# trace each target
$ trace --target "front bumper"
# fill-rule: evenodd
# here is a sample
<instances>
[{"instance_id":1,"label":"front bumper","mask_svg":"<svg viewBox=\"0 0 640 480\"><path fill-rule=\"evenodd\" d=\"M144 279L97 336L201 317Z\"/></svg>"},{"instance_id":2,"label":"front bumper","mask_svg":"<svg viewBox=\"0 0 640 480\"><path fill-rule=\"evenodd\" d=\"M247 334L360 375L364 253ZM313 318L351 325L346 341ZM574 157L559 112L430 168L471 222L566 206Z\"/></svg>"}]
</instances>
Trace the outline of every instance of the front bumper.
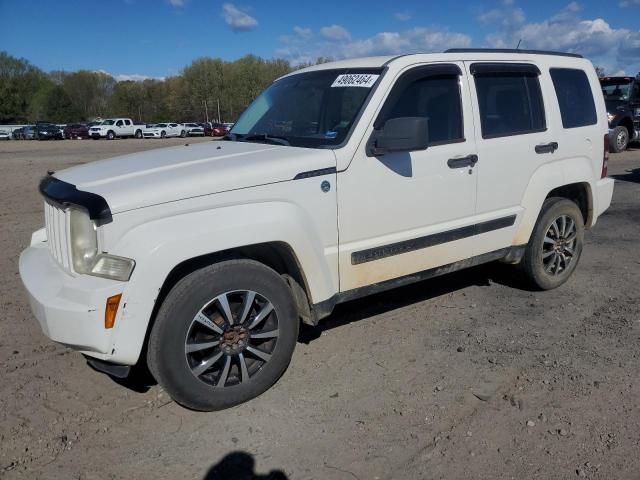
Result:
<instances>
[{"instance_id":1,"label":"front bumper","mask_svg":"<svg viewBox=\"0 0 640 480\"><path fill-rule=\"evenodd\" d=\"M50 255L45 241L33 245L22 252L19 262L19 272L24 285L28 293L31 308L45 335L54 341L93 357L108 361L114 358L113 333L115 329L104 329L104 320L106 300L111 296L123 293L126 283L85 275L73 276L65 272ZM123 302L121 302L116 319L116 327L122 314Z\"/></svg>"}]
</instances>

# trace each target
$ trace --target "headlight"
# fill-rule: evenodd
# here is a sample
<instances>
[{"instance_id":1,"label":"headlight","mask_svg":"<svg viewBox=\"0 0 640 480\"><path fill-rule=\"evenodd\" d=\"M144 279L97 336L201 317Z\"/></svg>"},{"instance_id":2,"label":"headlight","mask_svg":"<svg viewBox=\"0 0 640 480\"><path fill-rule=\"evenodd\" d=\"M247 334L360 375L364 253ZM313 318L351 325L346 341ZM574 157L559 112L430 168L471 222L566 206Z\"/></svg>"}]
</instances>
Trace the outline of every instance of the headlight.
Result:
<instances>
[{"instance_id":1,"label":"headlight","mask_svg":"<svg viewBox=\"0 0 640 480\"><path fill-rule=\"evenodd\" d=\"M95 223L91 221L87 212L77 209L70 209L70 237L72 258L74 270L78 273L89 273L94 264L98 249L97 242L97 229Z\"/></svg>"},{"instance_id":2,"label":"headlight","mask_svg":"<svg viewBox=\"0 0 640 480\"><path fill-rule=\"evenodd\" d=\"M73 267L76 273L85 274L122 281L128 281L135 266L135 260L103 253L98 254L97 229L95 222L91 221L87 212L79 209L70 209L70 238Z\"/></svg>"}]
</instances>

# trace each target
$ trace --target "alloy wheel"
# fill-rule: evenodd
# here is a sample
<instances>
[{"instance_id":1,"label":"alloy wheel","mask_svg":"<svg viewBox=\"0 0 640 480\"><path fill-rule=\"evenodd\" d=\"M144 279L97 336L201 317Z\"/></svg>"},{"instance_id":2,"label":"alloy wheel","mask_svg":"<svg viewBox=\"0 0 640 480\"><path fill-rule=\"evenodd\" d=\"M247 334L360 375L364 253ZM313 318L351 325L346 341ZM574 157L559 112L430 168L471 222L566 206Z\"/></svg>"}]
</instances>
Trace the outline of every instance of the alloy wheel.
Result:
<instances>
[{"instance_id":1,"label":"alloy wheel","mask_svg":"<svg viewBox=\"0 0 640 480\"><path fill-rule=\"evenodd\" d=\"M567 270L574 257L575 253L577 237L577 230L575 221L570 217L566 215L561 215L550 224L544 237L542 249L542 260L545 272L551 275L556 276Z\"/></svg>"},{"instance_id":2,"label":"alloy wheel","mask_svg":"<svg viewBox=\"0 0 640 480\"><path fill-rule=\"evenodd\" d=\"M208 385L220 388L238 385L248 381L258 373L270 360L276 347L279 334L279 324L277 314L271 302L263 296L255 292L247 290L238 290L221 294L203 306L194 317L188 330L185 342L185 354L188 367L194 376Z\"/></svg>"}]
</instances>

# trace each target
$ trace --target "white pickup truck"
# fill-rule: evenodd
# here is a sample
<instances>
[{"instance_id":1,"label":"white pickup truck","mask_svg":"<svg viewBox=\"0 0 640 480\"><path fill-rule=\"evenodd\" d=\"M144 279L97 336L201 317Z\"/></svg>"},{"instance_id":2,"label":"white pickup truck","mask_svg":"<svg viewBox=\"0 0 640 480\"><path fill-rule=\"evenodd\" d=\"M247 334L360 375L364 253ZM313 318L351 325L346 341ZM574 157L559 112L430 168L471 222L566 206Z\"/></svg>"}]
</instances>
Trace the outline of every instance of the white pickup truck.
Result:
<instances>
[{"instance_id":1,"label":"white pickup truck","mask_svg":"<svg viewBox=\"0 0 640 480\"><path fill-rule=\"evenodd\" d=\"M94 367L115 376L126 376L134 364L146 361L156 379L176 401L195 410L215 410L245 402L270 388L287 368L296 344L300 322L317 325L338 303L496 259L521 266L520 271L536 289L550 289L562 285L574 273L583 250L584 233L610 205L614 183L607 175L609 141L606 109L593 65L577 55L529 51L454 50L450 52L348 60L308 67L275 81L244 112L225 141L191 144L128 155L72 168L45 177L40 185L45 207L45 228L35 232L18 265L34 314L47 337L82 352Z\"/></svg>"},{"instance_id":2,"label":"white pickup truck","mask_svg":"<svg viewBox=\"0 0 640 480\"><path fill-rule=\"evenodd\" d=\"M143 132L142 125L136 125L130 118L115 118L111 119L107 119L98 125L92 126L89 130L89 136L94 139L106 138L107 139L112 140L116 138L125 138L129 137L142 138Z\"/></svg>"}]
</instances>

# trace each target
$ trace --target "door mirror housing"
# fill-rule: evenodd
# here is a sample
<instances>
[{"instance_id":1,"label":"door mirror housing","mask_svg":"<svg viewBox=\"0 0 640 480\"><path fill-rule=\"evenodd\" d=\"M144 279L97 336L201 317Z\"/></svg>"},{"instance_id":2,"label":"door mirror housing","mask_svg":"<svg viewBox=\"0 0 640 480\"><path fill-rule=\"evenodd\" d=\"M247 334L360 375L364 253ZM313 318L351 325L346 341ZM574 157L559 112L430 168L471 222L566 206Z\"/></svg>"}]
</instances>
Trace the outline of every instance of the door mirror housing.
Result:
<instances>
[{"instance_id":1,"label":"door mirror housing","mask_svg":"<svg viewBox=\"0 0 640 480\"><path fill-rule=\"evenodd\" d=\"M384 125L380 130L375 131L369 143L368 153L373 156L378 156L393 152L406 152L424 150L428 147L428 119L424 117L400 117L387 120Z\"/></svg>"}]
</instances>

